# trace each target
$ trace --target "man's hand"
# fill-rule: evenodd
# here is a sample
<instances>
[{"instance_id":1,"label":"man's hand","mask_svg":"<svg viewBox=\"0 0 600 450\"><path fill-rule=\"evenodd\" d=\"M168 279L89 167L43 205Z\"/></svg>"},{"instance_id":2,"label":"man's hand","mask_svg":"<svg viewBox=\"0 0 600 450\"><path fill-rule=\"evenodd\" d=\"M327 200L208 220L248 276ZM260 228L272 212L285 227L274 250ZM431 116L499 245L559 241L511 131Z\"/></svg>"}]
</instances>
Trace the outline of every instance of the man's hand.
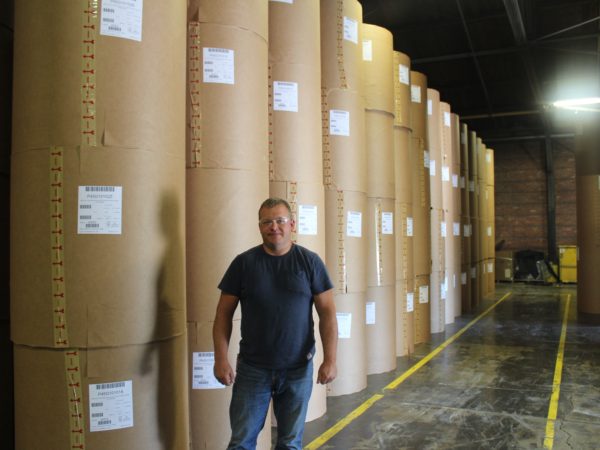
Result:
<instances>
[{"instance_id":1,"label":"man's hand","mask_svg":"<svg viewBox=\"0 0 600 450\"><path fill-rule=\"evenodd\" d=\"M335 379L337 375L337 368L335 362L323 362L319 368L317 380L317 384L325 384L329 383Z\"/></svg>"},{"instance_id":2,"label":"man's hand","mask_svg":"<svg viewBox=\"0 0 600 450\"><path fill-rule=\"evenodd\" d=\"M226 386L229 386L233 384L235 380L235 373L231 366L227 360L220 362L215 361L214 370L214 374L217 380L222 384Z\"/></svg>"}]
</instances>

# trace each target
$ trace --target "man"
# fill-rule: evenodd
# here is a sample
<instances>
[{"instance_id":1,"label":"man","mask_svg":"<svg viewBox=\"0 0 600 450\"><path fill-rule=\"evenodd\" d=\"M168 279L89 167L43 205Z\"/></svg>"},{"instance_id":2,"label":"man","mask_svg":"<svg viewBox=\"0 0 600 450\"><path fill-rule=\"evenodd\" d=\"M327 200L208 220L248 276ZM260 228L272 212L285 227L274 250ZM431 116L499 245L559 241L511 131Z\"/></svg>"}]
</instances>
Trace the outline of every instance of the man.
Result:
<instances>
[{"instance_id":1,"label":"man","mask_svg":"<svg viewBox=\"0 0 600 450\"><path fill-rule=\"evenodd\" d=\"M264 243L237 256L231 264L219 285L221 292L213 329L215 356L214 376L224 385L233 385L230 415L232 434L228 449L255 449L258 433L263 429L271 397L277 422L277 449L301 449L307 407L312 388L313 366L312 362L315 352L312 312L313 303L321 321L319 327L324 349L324 360L318 370L317 382L323 384L331 382L336 376L337 324L332 284L322 261L316 254L292 242L291 233L296 228L289 204L284 199L268 198L259 208L259 229ZM240 301L242 310L240 351L235 371L232 367L227 356L234 312Z\"/></svg>"}]
</instances>

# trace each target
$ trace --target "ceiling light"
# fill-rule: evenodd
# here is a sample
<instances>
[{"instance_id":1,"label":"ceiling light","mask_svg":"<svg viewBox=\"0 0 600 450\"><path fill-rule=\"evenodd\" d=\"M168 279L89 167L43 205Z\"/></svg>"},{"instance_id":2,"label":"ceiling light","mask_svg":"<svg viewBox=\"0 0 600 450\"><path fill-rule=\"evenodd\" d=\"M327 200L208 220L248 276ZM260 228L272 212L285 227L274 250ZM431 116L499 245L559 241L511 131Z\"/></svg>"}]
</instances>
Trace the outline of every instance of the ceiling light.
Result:
<instances>
[{"instance_id":1,"label":"ceiling light","mask_svg":"<svg viewBox=\"0 0 600 450\"><path fill-rule=\"evenodd\" d=\"M600 97L589 97L585 98L581 98L564 100L555 101L553 105L558 108L577 110L590 111L600 111Z\"/></svg>"}]
</instances>

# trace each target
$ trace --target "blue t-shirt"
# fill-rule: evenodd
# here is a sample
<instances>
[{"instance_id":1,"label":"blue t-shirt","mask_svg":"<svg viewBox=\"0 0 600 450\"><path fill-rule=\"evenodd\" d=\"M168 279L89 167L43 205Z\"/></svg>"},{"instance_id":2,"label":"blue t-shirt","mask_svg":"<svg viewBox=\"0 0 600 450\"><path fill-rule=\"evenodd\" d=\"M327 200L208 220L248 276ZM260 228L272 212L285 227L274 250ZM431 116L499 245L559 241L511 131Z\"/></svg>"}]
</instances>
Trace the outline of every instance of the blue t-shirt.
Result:
<instances>
[{"instance_id":1,"label":"blue t-shirt","mask_svg":"<svg viewBox=\"0 0 600 450\"><path fill-rule=\"evenodd\" d=\"M269 369L290 369L303 366L314 356L315 346L312 312L313 296L333 288L324 264L317 254L301 246L294 244L286 254L278 256L269 255L261 245L253 248L237 256L230 265L219 285L220 291L239 297L242 309L240 357L243 361L254 366Z\"/></svg>"}]
</instances>

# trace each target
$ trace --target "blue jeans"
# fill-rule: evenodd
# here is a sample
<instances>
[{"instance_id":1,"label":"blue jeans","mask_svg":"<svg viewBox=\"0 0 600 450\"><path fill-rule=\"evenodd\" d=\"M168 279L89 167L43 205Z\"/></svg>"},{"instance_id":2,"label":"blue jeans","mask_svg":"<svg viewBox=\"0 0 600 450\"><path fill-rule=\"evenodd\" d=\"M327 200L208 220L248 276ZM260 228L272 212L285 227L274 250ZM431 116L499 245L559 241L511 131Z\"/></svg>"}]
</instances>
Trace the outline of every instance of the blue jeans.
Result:
<instances>
[{"instance_id":1,"label":"blue jeans","mask_svg":"<svg viewBox=\"0 0 600 450\"><path fill-rule=\"evenodd\" d=\"M230 407L230 418L232 434L228 450L252 450L256 448L257 437L264 425L270 402L273 398L274 413L277 420L277 439L276 450L285 449L301 450L304 427L309 399L312 391L313 379L313 365L312 360L305 366L297 369L285 370L273 370L254 367L238 359L236 375Z\"/></svg>"}]
</instances>

